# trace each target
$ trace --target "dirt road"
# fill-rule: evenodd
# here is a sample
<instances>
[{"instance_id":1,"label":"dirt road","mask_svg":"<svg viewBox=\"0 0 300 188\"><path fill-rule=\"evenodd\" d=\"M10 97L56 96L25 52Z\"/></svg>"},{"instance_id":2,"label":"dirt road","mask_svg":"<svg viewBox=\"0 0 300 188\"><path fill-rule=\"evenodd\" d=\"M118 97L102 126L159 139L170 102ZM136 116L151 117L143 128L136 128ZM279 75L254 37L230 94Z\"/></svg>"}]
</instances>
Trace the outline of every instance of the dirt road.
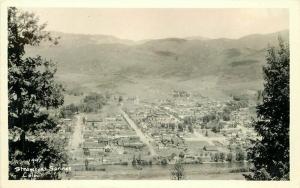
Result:
<instances>
[{"instance_id":1,"label":"dirt road","mask_svg":"<svg viewBox=\"0 0 300 188\"><path fill-rule=\"evenodd\" d=\"M70 149L73 150L78 149L81 142L82 144L83 140L83 136L82 134L83 128L84 124L83 126L82 116L80 114L75 116L76 120L75 123L74 132L71 138L70 143Z\"/></svg>"},{"instance_id":2,"label":"dirt road","mask_svg":"<svg viewBox=\"0 0 300 188\"><path fill-rule=\"evenodd\" d=\"M128 116L128 114L121 109L120 110L120 111L122 115L129 125L134 129L136 133L140 138L140 139L149 149L151 155L153 156L157 156L157 154L154 149L152 145L151 146L150 141L144 134L137 126L133 120Z\"/></svg>"}]
</instances>

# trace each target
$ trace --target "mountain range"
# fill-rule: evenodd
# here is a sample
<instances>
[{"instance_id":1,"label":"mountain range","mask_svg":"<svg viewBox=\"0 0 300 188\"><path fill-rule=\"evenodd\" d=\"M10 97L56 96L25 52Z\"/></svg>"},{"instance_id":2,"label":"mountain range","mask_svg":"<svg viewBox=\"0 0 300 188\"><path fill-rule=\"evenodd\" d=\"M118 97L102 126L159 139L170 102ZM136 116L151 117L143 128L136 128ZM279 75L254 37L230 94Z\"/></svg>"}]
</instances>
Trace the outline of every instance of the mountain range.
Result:
<instances>
[{"instance_id":1,"label":"mountain range","mask_svg":"<svg viewBox=\"0 0 300 188\"><path fill-rule=\"evenodd\" d=\"M106 35L94 35L72 34L57 32L51 32L53 36L60 36L59 44L54 46L47 43L44 43L36 47L28 47L25 52L29 55L40 55L45 58L50 59L57 62L58 71L56 75L58 80L64 84L67 89L74 89L84 91L109 91L127 95L135 95L155 98L166 95L171 89L183 89L200 93L205 96L222 97L236 92L243 93L251 93L255 92L263 87L263 79L262 68L265 63L266 50L270 46L278 46L278 35L287 42L289 39L289 30L282 31L268 34L255 34L236 39L218 38L220 39L212 39L201 37L152 39L141 41L133 41Z\"/></svg>"}]
</instances>

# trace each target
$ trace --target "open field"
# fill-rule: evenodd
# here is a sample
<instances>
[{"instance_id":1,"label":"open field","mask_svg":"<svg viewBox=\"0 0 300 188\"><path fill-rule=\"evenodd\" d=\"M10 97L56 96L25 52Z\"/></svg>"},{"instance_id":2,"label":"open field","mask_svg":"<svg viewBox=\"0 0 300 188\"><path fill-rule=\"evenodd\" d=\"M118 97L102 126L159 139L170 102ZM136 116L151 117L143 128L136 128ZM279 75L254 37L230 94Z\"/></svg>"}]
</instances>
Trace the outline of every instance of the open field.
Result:
<instances>
[{"instance_id":1,"label":"open field","mask_svg":"<svg viewBox=\"0 0 300 188\"><path fill-rule=\"evenodd\" d=\"M135 179L142 180L170 180L170 170L171 166L162 166L156 165L144 167L142 170L131 166L109 165L102 167L106 169L105 171L72 171L72 173L69 177L65 177L67 180L68 178L75 179L95 179L99 180L104 179L123 180L122 179L131 180ZM224 180L228 179L235 180L244 180L243 173L230 173L229 171L232 169L237 169L247 167L247 164L238 164L210 164L188 165L184 165L184 171L186 175L185 179L190 180Z\"/></svg>"}]
</instances>

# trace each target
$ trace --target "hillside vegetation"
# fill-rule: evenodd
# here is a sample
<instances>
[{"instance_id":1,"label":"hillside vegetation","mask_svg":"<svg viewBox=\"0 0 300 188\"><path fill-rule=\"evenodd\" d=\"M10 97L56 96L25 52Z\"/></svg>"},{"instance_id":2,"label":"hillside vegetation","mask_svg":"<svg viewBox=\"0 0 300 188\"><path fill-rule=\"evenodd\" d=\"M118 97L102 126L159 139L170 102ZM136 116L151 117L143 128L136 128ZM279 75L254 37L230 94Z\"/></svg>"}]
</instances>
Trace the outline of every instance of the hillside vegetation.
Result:
<instances>
[{"instance_id":1,"label":"hillside vegetation","mask_svg":"<svg viewBox=\"0 0 300 188\"><path fill-rule=\"evenodd\" d=\"M57 75L58 79L66 85L68 89L77 89L81 91L90 91L107 90L123 94L144 96L147 97L158 97L175 88L180 88L201 93L204 95L217 96L229 95L233 92L254 92L263 87L262 68L264 62L267 46L276 44L279 35L285 40L289 40L288 31L282 31L280 32L262 35L258 34L246 36L238 39L207 39L199 37L187 38L171 38L141 41L137 42L104 35L84 35L53 32L54 36L60 36L60 40L59 45L55 47L45 44L39 47L33 47L27 48L28 54L39 54L44 57L49 58L58 62L58 71Z\"/></svg>"}]
</instances>

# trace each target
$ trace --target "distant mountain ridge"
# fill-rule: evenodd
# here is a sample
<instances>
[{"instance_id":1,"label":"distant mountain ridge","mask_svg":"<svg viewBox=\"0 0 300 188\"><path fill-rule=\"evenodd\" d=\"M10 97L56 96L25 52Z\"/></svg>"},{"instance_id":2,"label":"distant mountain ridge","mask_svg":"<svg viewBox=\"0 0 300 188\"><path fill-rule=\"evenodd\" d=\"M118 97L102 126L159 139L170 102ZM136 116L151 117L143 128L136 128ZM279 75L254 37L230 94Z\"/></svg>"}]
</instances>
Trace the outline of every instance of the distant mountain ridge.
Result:
<instances>
[{"instance_id":1,"label":"distant mountain ridge","mask_svg":"<svg viewBox=\"0 0 300 188\"><path fill-rule=\"evenodd\" d=\"M207 90L212 89L228 91L236 89L255 90L262 87L262 67L265 62L265 53L268 45L278 45L278 36L281 36L285 41L289 41L289 30L282 31L268 34L257 34L245 36L238 39L209 39L198 37L156 39L143 41L133 41L106 35L92 35L70 34L57 32L53 32L53 36L61 36L58 46L50 46L47 44L43 44L39 47L29 47L26 52L30 55L38 54L46 58L49 58L57 62L58 70L57 77L69 87L75 86L95 90L117 90L122 93L130 92L139 88L158 88L158 90L170 89L177 87L200 91L207 87Z\"/></svg>"}]
</instances>

